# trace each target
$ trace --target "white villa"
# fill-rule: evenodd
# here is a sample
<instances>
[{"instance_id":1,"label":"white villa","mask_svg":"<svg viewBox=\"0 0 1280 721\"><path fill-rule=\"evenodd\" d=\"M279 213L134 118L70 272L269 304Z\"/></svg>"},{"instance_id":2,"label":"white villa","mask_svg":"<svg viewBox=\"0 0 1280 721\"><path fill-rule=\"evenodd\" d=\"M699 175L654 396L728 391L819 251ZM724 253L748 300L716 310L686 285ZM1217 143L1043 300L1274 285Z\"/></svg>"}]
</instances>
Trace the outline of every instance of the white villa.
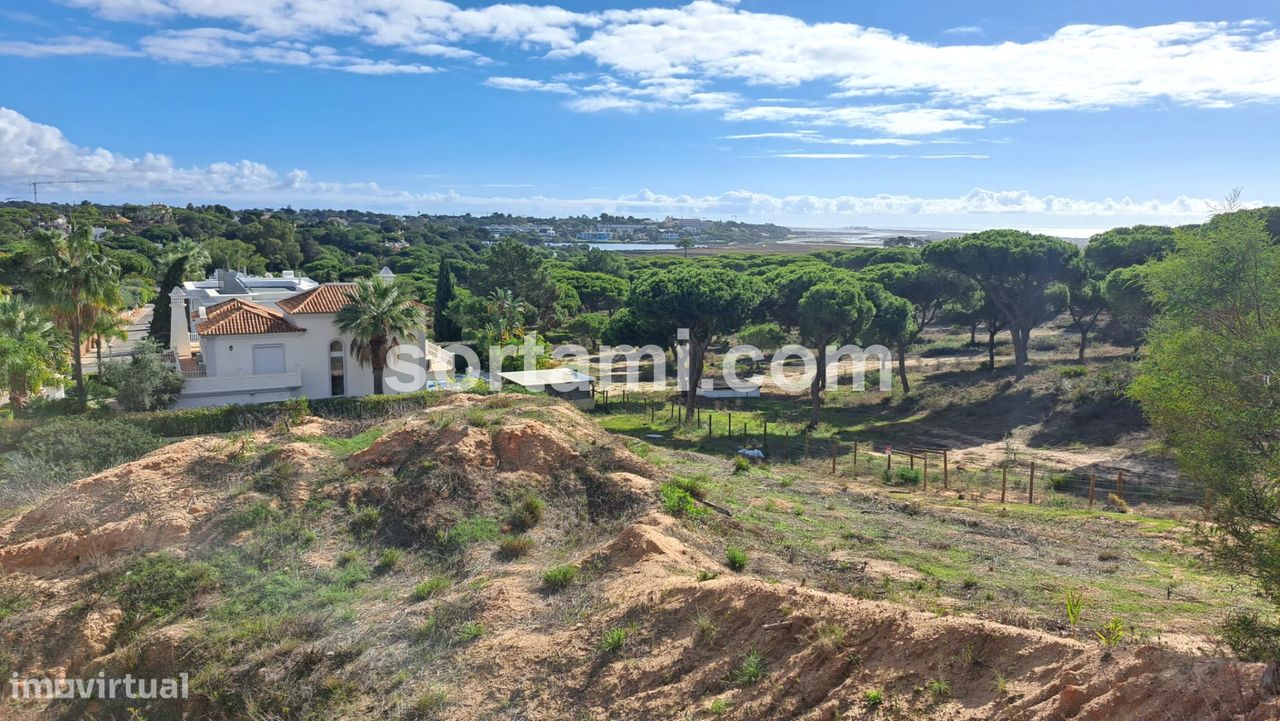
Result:
<instances>
[{"instance_id":1,"label":"white villa","mask_svg":"<svg viewBox=\"0 0 1280 721\"><path fill-rule=\"evenodd\" d=\"M351 354L351 338L337 331L334 315L348 302L348 293L355 283L318 283L302 277L256 278L226 271L209 286L176 287L171 294L171 346L186 382L174 408L280 401L295 397L320 398L367 395L373 393L373 375L370 366L361 366ZM399 339L424 351L420 367L430 373L444 371L452 375L453 355L428 340L429 319L414 339ZM385 268L380 275L392 276ZM388 385L385 392L396 392Z\"/></svg>"}]
</instances>

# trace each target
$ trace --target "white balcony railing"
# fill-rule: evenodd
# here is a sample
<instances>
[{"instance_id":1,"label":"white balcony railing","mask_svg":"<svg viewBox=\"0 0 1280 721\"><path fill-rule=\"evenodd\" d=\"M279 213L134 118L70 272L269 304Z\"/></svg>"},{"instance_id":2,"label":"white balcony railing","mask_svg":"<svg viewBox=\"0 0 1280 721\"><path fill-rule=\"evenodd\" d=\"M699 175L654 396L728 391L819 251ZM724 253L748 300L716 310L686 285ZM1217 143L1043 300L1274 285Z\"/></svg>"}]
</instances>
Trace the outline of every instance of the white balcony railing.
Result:
<instances>
[{"instance_id":1,"label":"white balcony railing","mask_svg":"<svg viewBox=\"0 0 1280 721\"><path fill-rule=\"evenodd\" d=\"M188 396L235 393L280 391L300 388L302 384L302 373L296 366L293 370L275 374L217 375L209 376L204 370L191 372L204 375L187 376L181 395Z\"/></svg>"}]
</instances>

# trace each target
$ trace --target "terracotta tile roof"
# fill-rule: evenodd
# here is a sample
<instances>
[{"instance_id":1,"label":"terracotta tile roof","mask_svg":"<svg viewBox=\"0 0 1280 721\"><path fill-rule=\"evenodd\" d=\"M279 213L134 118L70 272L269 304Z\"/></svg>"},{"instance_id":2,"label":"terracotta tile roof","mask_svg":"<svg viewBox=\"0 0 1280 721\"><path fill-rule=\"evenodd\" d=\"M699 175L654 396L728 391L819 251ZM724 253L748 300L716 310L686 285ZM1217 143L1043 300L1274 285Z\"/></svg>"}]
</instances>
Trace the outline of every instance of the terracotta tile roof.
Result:
<instances>
[{"instance_id":1,"label":"terracotta tile roof","mask_svg":"<svg viewBox=\"0 0 1280 721\"><path fill-rule=\"evenodd\" d=\"M277 305L289 314L335 314L349 303L349 294L355 290L356 283L325 283L315 288L278 301ZM431 307L416 301L410 302L422 309L429 325L431 321L430 317Z\"/></svg>"},{"instance_id":2,"label":"terracotta tile roof","mask_svg":"<svg viewBox=\"0 0 1280 721\"><path fill-rule=\"evenodd\" d=\"M197 325L197 333L202 336L283 333L298 333L304 331L285 318L280 312L257 304L239 299L233 299L210 307L205 320Z\"/></svg>"},{"instance_id":3,"label":"terracotta tile roof","mask_svg":"<svg viewBox=\"0 0 1280 721\"><path fill-rule=\"evenodd\" d=\"M314 288L278 301L277 305L286 312L293 314L324 314L335 313L349 303L349 295L355 288L355 283L325 283Z\"/></svg>"}]
</instances>

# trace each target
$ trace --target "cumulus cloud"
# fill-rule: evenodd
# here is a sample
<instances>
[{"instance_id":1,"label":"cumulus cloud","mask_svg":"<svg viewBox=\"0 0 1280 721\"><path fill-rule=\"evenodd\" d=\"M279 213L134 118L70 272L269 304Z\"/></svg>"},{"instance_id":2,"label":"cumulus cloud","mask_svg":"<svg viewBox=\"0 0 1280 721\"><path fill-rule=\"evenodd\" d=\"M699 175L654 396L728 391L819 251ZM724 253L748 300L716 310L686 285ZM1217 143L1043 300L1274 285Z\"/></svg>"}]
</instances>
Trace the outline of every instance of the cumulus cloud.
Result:
<instances>
[{"instance_id":1,"label":"cumulus cloud","mask_svg":"<svg viewBox=\"0 0 1280 721\"><path fill-rule=\"evenodd\" d=\"M366 61L354 56L401 52L482 62L488 58L463 45L481 42L506 44L535 57L585 60L622 87L591 90L575 87L578 97L565 105L576 111L675 109L729 111L728 119L845 126L917 135L975 129L1015 119L1006 114L1069 109L1099 109L1167 103L1200 107L1228 107L1244 103L1280 102L1280 35L1265 21L1187 21L1141 27L1073 24L1036 40L984 43L982 27L966 24L942 31L952 42L936 45L883 29L841 22L809 22L789 15L746 11L733 2L695 0L683 6L571 11L553 5L499 4L468 8L435 0L63 0L114 21L142 21L165 28L142 40L141 50L162 60L207 65L251 62L305 66L365 73L429 72L432 68L387 58ZM742 84L752 88L836 87L825 108L793 108L739 98ZM35 55L80 52L117 55L128 50L102 40L95 50L75 50L70 43L7 42L0 52ZM326 63L304 48L279 49L278 42L359 44L362 49ZM572 82L552 77L543 90L563 93L554 84ZM920 98L915 106L902 106L901 97ZM212 29L239 35L213 36Z\"/></svg>"},{"instance_id":2,"label":"cumulus cloud","mask_svg":"<svg viewBox=\"0 0 1280 721\"><path fill-rule=\"evenodd\" d=\"M17 186L36 176L100 180L104 183L80 188L79 194L121 201L145 197L180 202L222 202L261 206L310 204L378 208L402 212L507 212L549 214L639 213L644 214L693 213L723 217L735 215L766 220L795 219L834 222L898 221L937 222L971 218L1022 218L1024 224L1048 218L1103 218L1120 222L1187 222L1205 217L1212 209L1212 201L1181 196L1171 200L1134 200L1129 198L1093 200L1034 194L1024 190L997 191L978 188L957 197L922 197L900 194L822 196L810 194L775 195L743 189L708 195L663 194L649 190L611 197L487 196L464 194L456 191L422 192L385 188L375 182L329 182L316 180L301 168L284 173L250 160L181 167L170 156L154 153L131 157L105 149L75 145L53 126L38 123L11 109L0 107L0 181ZM495 184L490 187L518 187L510 184Z\"/></svg>"}]
</instances>

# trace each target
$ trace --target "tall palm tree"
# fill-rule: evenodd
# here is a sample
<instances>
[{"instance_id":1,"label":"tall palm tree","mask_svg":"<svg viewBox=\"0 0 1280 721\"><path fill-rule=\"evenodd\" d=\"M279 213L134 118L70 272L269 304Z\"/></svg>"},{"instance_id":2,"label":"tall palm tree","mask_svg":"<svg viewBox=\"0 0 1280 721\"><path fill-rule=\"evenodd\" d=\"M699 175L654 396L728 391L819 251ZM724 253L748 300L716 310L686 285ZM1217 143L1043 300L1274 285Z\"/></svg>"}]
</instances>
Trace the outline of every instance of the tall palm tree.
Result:
<instances>
[{"instance_id":1,"label":"tall palm tree","mask_svg":"<svg viewBox=\"0 0 1280 721\"><path fill-rule=\"evenodd\" d=\"M416 338L425 325L424 306L412 299L405 287L375 277L357 281L354 290L348 293L349 302L335 315L335 323L341 332L352 337L351 352L361 366L370 365L373 372L375 394L383 394L383 376L388 350L401 342L400 338Z\"/></svg>"},{"instance_id":2,"label":"tall palm tree","mask_svg":"<svg viewBox=\"0 0 1280 721\"><path fill-rule=\"evenodd\" d=\"M92 239L87 226L80 226L66 236L50 232L38 232L33 237L31 255L31 286L37 299L50 310L56 323L71 334L72 370L81 409L88 400L83 379L82 346L86 330L92 326L97 315L105 309L118 307L120 303L120 269Z\"/></svg>"},{"instance_id":3,"label":"tall palm tree","mask_svg":"<svg viewBox=\"0 0 1280 721\"><path fill-rule=\"evenodd\" d=\"M42 387L65 369L68 341L65 335L41 309L14 296L0 297L0 382L9 392L11 405L15 408L24 408L31 393L39 392Z\"/></svg>"}]
</instances>

